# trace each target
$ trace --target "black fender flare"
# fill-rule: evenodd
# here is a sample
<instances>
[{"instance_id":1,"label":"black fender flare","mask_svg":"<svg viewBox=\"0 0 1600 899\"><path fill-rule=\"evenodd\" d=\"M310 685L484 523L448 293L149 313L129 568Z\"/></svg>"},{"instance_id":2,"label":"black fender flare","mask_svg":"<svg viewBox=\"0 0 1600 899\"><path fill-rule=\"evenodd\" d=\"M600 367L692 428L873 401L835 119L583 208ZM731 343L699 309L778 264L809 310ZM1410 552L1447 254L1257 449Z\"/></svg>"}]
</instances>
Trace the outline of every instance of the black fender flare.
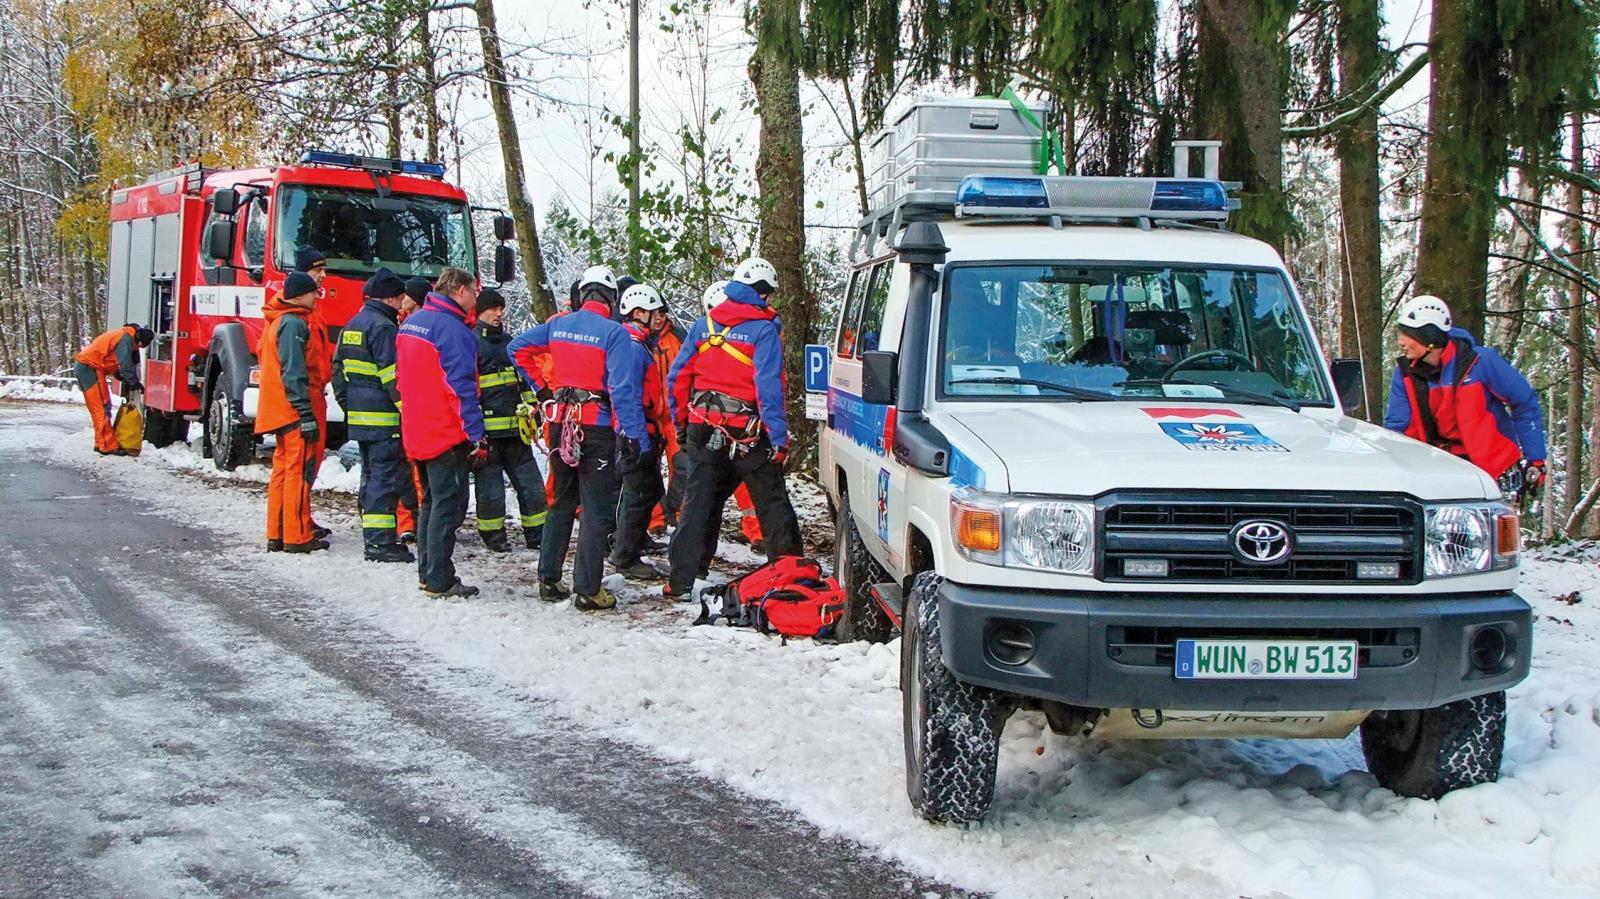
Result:
<instances>
[{"instance_id":1,"label":"black fender flare","mask_svg":"<svg viewBox=\"0 0 1600 899\"><path fill-rule=\"evenodd\" d=\"M217 380L216 373L226 371L230 376L231 400L236 410L242 408L244 391L248 386L250 369L257 364L256 356L249 346L242 325L236 322L229 322L214 327L208 348L208 358L201 399L201 410L209 409Z\"/></svg>"}]
</instances>

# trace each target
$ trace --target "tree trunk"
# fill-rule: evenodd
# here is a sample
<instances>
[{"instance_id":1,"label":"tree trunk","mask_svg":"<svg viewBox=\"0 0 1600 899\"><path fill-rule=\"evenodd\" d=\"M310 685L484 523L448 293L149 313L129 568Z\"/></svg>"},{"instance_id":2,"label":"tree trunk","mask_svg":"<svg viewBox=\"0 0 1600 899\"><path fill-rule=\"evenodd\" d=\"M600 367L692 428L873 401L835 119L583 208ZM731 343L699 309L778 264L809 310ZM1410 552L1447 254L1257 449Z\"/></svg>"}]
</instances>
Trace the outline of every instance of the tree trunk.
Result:
<instances>
[{"instance_id":1,"label":"tree trunk","mask_svg":"<svg viewBox=\"0 0 1600 899\"><path fill-rule=\"evenodd\" d=\"M1343 355L1361 358L1365 380L1365 401L1359 415L1369 421L1380 421L1385 407L1386 386L1382 331L1383 313L1378 125L1376 109L1362 115L1339 133L1336 146L1339 165L1343 269L1341 281L1341 342ZM1338 12L1338 54L1340 87L1347 94L1376 81L1383 67L1380 38L1381 19L1378 0L1341 0Z\"/></svg>"},{"instance_id":2,"label":"tree trunk","mask_svg":"<svg viewBox=\"0 0 1600 899\"><path fill-rule=\"evenodd\" d=\"M1505 142L1491 104L1478 101L1487 91L1495 49L1474 38L1487 28L1476 20L1488 14L1475 0L1434 0L1430 47L1431 87L1425 174L1416 278L1417 293L1438 295L1451 306L1454 323L1482 339L1486 298L1489 244L1495 204L1489 201L1504 170Z\"/></svg>"},{"instance_id":3,"label":"tree trunk","mask_svg":"<svg viewBox=\"0 0 1600 899\"><path fill-rule=\"evenodd\" d=\"M1566 474L1563 496L1563 510L1569 514L1577 508L1584 483L1583 446L1584 418L1584 348L1586 336L1584 307L1585 291L1581 281L1575 278L1569 280L1567 323L1567 383L1566 438L1565 442ZM1568 186L1568 259L1581 270L1584 266L1584 230L1581 218L1583 207L1583 190L1574 182ZM1583 156L1583 116L1575 111L1571 116L1571 163L1575 171L1580 169Z\"/></svg>"},{"instance_id":4,"label":"tree trunk","mask_svg":"<svg viewBox=\"0 0 1600 899\"><path fill-rule=\"evenodd\" d=\"M1199 12L1199 53L1192 121L1188 130L1195 136L1222 141L1222 177L1243 182L1242 207L1232 220L1233 228L1266 241L1282 253L1290 227L1290 215L1283 191L1282 158L1283 55L1282 30L1286 18L1276 0L1202 0Z\"/></svg>"},{"instance_id":5,"label":"tree trunk","mask_svg":"<svg viewBox=\"0 0 1600 899\"><path fill-rule=\"evenodd\" d=\"M783 320L786 369L788 373L788 416L794 457L805 458L814 444L814 430L804 416L803 346L810 341L816 318L816 304L806 281L804 267L804 229L805 195L802 114L799 98L800 0L763 0L756 15L757 44L748 69L754 87L760 124L755 173L759 190L760 254L777 268L780 286L775 305Z\"/></svg>"},{"instance_id":6,"label":"tree trunk","mask_svg":"<svg viewBox=\"0 0 1600 899\"><path fill-rule=\"evenodd\" d=\"M1532 263L1510 261L1502 277L1502 287L1499 293L1498 310L1501 314L1496 317L1495 327L1490 330L1490 342L1508 358L1514 358L1523 331L1530 285L1534 269ZM1541 191L1533 178L1525 171L1518 179L1517 198L1524 202L1516 204L1517 214L1536 231L1541 227L1541 209L1527 204L1540 202ZM1507 255L1531 261L1539 251L1530 233L1522 228L1513 228Z\"/></svg>"},{"instance_id":7,"label":"tree trunk","mask_svg":"<svg viewBox=\"0 0 1600 899\"><path fill-rule=\"evenodd\" d=\"M441 136L443 124L439 108L439 87L435 51L431 26L431 5L425 4L419 12L417 31L418 52L422 76L421 92L423 103L424 128L426 148L424 158L428 161L441 161Z\"/></svg>"},{"instance_id":8,"label":"tree trunk","mask_svg":"<svg viewBox=\"0 0 1600 899\"><path fill-rule=\"evenodd\" d=\"M496 123L505 174L507 200L517 232L525 275L529 287L534 315L542 321L554 313L553 294L547 280L538 234L536 216L528 192L517 124L498 35L493 0L474 0L484 59L484 74Z\"/></svg>"}]
</instances>

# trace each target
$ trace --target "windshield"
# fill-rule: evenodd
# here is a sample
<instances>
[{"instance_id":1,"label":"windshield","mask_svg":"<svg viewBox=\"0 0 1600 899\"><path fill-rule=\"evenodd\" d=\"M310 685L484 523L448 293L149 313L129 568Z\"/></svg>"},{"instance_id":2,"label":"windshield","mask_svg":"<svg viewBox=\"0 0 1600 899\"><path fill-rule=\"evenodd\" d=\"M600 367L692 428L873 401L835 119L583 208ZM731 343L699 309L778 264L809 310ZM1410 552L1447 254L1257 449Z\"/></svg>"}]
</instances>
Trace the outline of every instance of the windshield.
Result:
<instances>
[{"instance_id":1,"label":"windshield","mask_svg":"<svg viewBox=\"0 0 1600 899\"><path fill-rule=\"evenodd\" d=\"M1113 266L1063 263L948 266L945 274L941 332L941 397L1025 396L1059 400L1142 398L1155 396L1251 400L1297 404L1328 404L1321 369L1283 275L1272 270L1146 265Z\"/></svg>"},{"instance_id":2,"label":"windshield","mask_svg":"<svg viewBox=\"0 0 1600 899\"><path fill-rule=\"evenodd\" d=\"M310 245L325 254L330 272L372 273L384 265L402 277L417 275L434 278L446 264L473 272L477 270L468 209L465 203L428 197L397 195L381 197L376 193L338 188L288 186L279 190L275 256L280 269L291 269L295 247Z\"/></svg>"}]
</instances>

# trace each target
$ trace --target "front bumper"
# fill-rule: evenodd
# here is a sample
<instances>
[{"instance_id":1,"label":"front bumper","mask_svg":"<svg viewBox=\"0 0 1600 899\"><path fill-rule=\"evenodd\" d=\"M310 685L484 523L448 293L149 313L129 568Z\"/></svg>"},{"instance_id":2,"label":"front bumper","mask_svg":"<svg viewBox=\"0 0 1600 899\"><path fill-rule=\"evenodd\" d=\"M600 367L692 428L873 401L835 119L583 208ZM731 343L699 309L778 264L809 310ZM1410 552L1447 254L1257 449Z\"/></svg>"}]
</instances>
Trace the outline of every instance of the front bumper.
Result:
<instances>
[{"instance_id":1,"label":"front bumper","mask_svg":"<svg viewBox=\"0 0 1600 899\"><path fill-rule=\"evenodd\" d=\"M938 610L944 662L959 680L1011 693L1091 708L1262 711L1419 709L1508 688L1527 676L1532 647L1530 606L1514 593L1408 596L1263 595L1242 598L1218 595L1040 591L963 585L945 581L938 591ZM1172 642L1180 637L1229 637L1357 639L1362 647L1357 677L1351 680L1178 680L1173 673ZM1491 624L1504 630L1509 648L1503 663L1485 672L1474 667L1469 649L1476 631ZM1023 662L992 639L1000 635L1014 648L1020 627L1025 628L1034 649Z\"/></svg>"}]
</instances>

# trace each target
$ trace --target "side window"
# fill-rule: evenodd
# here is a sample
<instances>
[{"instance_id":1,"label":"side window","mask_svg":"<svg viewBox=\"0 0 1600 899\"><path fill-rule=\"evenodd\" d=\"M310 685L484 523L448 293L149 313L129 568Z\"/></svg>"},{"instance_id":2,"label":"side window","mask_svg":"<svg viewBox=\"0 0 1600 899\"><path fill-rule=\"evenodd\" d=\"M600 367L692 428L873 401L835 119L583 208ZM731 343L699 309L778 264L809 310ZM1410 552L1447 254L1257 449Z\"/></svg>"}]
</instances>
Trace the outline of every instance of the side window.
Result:
<instances>
[{"instance_id":1,"label":"side window","mask_svg":"<svg viewBox=\"0 0 1600 899\"><path fill-rule=\"evenodd\" d=\"M890 279L893 268L893 260L880 263L874 267L864 303L859 331L858 350L864 352L878 350L882 331L884 314L889 293Z\"/></svg>"},{"instance_id":2,"label":"side window","mask_svg":"<svg viewBox=\"0 0 1600 899\"><path fill-rule=\"evenodd\" d=\"M269 233L268 229L269 207L265 196L258 196L249 204L244 225L243 258L246 267L254 270L264 268Z\"/></svg>"},{"instance_id":3,"label":"side window","mask_svg":"<svg viewBox=\"0 0 1600 899\"><path fill-rule=\"evenodd\" d=\"M851 358L856 354L858 341L857 324L864 295L867 276L866 270L858 270L851 273L845 302L842 307L835 354L837 358Z\"/></svg>"}]
</instances>

